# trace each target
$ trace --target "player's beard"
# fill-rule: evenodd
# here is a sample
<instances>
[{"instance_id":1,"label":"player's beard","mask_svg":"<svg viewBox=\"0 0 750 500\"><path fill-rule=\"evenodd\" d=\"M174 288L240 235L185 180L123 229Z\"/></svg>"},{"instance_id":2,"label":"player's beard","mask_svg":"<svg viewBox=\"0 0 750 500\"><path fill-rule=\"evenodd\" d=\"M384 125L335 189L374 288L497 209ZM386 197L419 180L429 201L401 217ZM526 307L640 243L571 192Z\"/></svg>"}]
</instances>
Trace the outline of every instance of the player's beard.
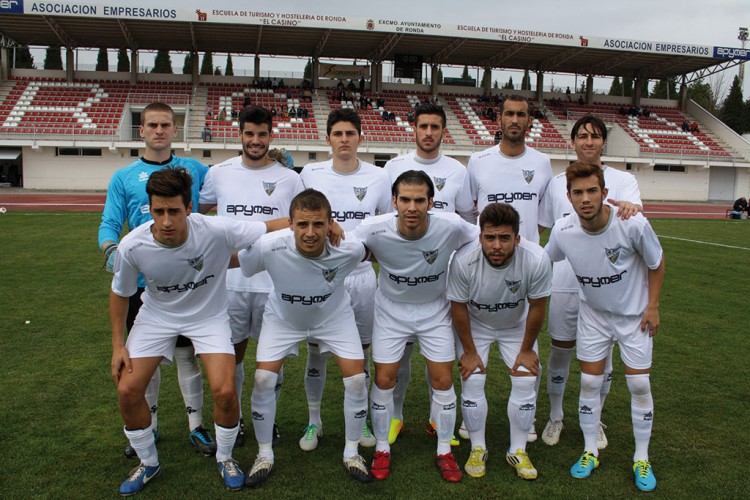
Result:
<instances>
[{"instance_id":1,"label":"player's beard","mask_svg":"<svg viewBox=\"0 0 750 500\"><path fill-rule=\"evenodd\" d=\"M417 148L422 152L426 154L432 153L440 148L442 141L442 135L437 139L434 137L432 138L433 140L431 144L426 147L424 144L424 140L417 141Z\"/></svg>"},{"instance_id":2,"label":"player's beard","mask_svg":"<svg viewBox=\"0 0 750 500\"><path fill-rule=\"evenodd\" d=\"M243 147L243 153L246 158L251 161L258 161L264 158L268 153L269 147L267 146L258 149L259 152L251 155L250 148L253 145L248 145L250 146Z\"/></svg>"}]
</instances>

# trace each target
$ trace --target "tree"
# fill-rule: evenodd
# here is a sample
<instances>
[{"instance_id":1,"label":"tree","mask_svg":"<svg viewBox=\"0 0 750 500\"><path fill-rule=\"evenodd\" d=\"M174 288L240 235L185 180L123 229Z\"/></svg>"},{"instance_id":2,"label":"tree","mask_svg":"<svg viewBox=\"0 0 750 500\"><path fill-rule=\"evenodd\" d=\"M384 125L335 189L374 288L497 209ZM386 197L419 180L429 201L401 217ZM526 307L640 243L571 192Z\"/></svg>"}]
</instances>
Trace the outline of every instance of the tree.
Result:
<instances>
[{"instance_id":1,"label":"tree","mask_svg":"<svg viewBox=\"0 0 750 500\"><path fill-rule=\"evenodd\" d=\"M742 83L738 76L735 76L729 91L729 93L722 106L721 112L719 117L729 127L739 134L741 134L745 131L743 128L744 102L742 91Z\"/></svg>"},{"instance_id":2,"label":"tree","mask_svg":"<svg viewBox=\"0 0 750 500\"><path fill-rule=\"evenodd\" d=\"M531 90L531 86L529 70L525 69L521 84L521 90Z\"/></svg>"},{"instance_id":3,"label":"tree","mask_svg":"<svg viewBox=\"0 0 750 500\"><path fill-rule=\"evenodd\" d=\"M648 97L649 95L649 86L650 82L649 80L645 78L641 80L641 97Z\"/></svg>"},{"instance_id":4,"label":"tree","mask_svg":"<svg viewBox=\"0 0 750 500\"><path fill-rule=\"evenodd\" d=\"M49 70L60 70L64 69L61 54L61 49L56 47L48 47L46 51L44 63L44 69Z\"/></svg>"},{"instance_id":5,"label":"tree","mask_svg":"<svg viewBox=\"0 0 750 500\"><path fill-rule=\"evenodd\" d=\"M623 87L619 77L616 76L613 80L609 91L608 95L613 96L622 96L623 94Z\"/></svg>"},{"instance_id":6,"label":"tree","mask_svg":"<svg viewBox=\"0 0 750 500\"><path fill-rule=\"evenodd\" d=\"M471 77L469 73L468 67L469 66L465 65L462 73L461 78L465 80L471 79Z\"/></svg>"},{"instance_id":7,"label":"tree","mask_svg":"<svg viewBox=\"0 0 750 500\"><path fill-rule=\"evenodd\" d=\"M154 65L151 72L154 73L160 73L171 74L173 73L171 59L168 50L159 49L161 50L158 50L155 58Z\"/></svg>"},{"instance_id":8,"label":"tree","mask_svg":"<svg viewBox=\"0 0 750 500\"><path fill-rule=\"evenodd\" d=\"M221 70L219 66L216 66L213 74L217 76L221 76L222 74Z\"/></svg>"},{"instance_id":9,"label":"tree","mask_svg":"<svg viewBox=\"0 0 750 500\"><path fill-rule=\"evenodd\" d=\"M750 131L750 98L745 103L743 108L742 121L742 127L745 132Z\"/></svg>"},{"instance_id":10,"label":"tree","mask_svg":"<svg viewBox=\"0 0 750 500\"><path fill-rule=\"evenodd\" d=\"M214 69L212 57L212 52L205 52L203 58L201 65L200 74L203 75L212 75Z\"/></svg>"},{"instance_id":11,"label":"tree","mask_svg":"<svg viewBox=\"0 0 750 500\"><path fill-rule=\"evenodd\" d=\"M102 47L98 52L96 66L95 71L101 71L105 72L109 71L108 53L107 49Z\"/></svg>"},{"instance_id":12,"label":"tree","mask_svg":"<svg viewBox=\"0 0 750 500\"><path fill-rule=\"evenodd\" d=\"M22 69L36 69L33 56L32 56L28 47L17 47L14 52L15 56L15 68Z\"/></svg>"},{"instance_id":13,"label":"tree","mask_svg":"<svg viewBox=\"0 0 750 500\"><path fill-rule=\"evenodd\" d=\"M123 48L119 48L118 54L117 71L120 72L130 72L130 63L129 58L127 53L127 49Z\"/></svg>"},{"instance_id":14,"label":"tree","mask_svg":"<svg viewBox=\"0 0 750 500\"><path fill-rule=\"evenodd\" d=\"M303 75L303 79L311 79L312 77L312 62L310 58L308 58L308 60L305 66Z\"/></svg>"},{"instance_id":15,"label":"tree","mask_svg":"<svg viewBox=\"0 0 750 500\"><path fill-rule=\"evenodd\" d=\"M718 107L716 98L714 95L710 84L700 79L687 85L687 92L688 98L693 100L699 105L711 113L715 115Z\"/></svg>"},{"instance_id":16,"label":"tree","mask_svg":"<svg viewBox=\"0 0 750 500\"><path fill-rule=\"evenodd\" d=\"M193 57L193 53L192 52L188 52L185 56L182 69L182 74L192 74Z\"/></svg>"},{"instance_id":17,"label":"tree","mask_svg":"<svg viewBox=\"0 0 750 500\"><path fill-rule=\"evenodd\" d=\"M510 76L508 81L503 87L503 89L507 89L514 90L514 86L512 78L512 76Z\"/></svg>"},{"instance_id":18,"label":"tree","mask_svg":"<svg viewBox=\"0 0 750 500\"><path fill-rule=\"evenodd\" d=\"M633 96L633 92L634 84L633 79L629 77L623 77L622 84L623 92L623 96L631 97Z\"/></svg>"},{"instance_id":19,"label":"tree","mask_svg":"<svg viewBox=\"0 0 750 500\"><path fill-rule=\"evenodd\" d=\"M496 80L495 79L493 86L494 89L498 89L500 88L499 86L499 82Z\"/></svg>"},{"instance_id":20,"label":"tree","mask_svg":"<svg viewBox=\"0 0 750 500\"><path fill-rule=\"evenodd\" d=\"M652 90L650 97L654 98L663 99L677 99L678 95L675 78L669 78L667 79L662 79L658 81Z\"/></svg>"},{"instance_id":21,"label":"tree","mask_svg":"<svg viewBox=\"0 0 750 500\"><path fill-rule=\"evenodd\" d=\"M438 85L442 85L443 83L443 76L442 69L439 68L437 72L437 80L436 84Z\"/></svg>"},{"instance_id":22,"label":"tree","mask_svg":"<svg viewBox=\"0 0 750 500\"><path fill-rule=\"evenodd\" d=\"M231 55L230 53L227 53L227 60L225 66L225 70L224 74L227 76L232 76L234 75L233 70L233 65Z\"/></svg>"},{"instance_id":23,"label":"tree","mask_svg":"<svg viewBox=\"0 0 750 500\"><path fill-rule=\"evenodd\" d=\"M483 73L483 74L481 82L481 87L484 88L486 84L487 85L491 83L491 69L489 72L486 68Z\"/></svg>"},{"instance_id":24,"label":"tree","mask_svg":"<svg viewBox=\"0 0 750 500\"><path fill-rule=\"evenodd\" d=\"M586 93L586 80L584 79L581 83L581 84L577 92L580 94L585 95Z\"/></svg>"}]
</instances>

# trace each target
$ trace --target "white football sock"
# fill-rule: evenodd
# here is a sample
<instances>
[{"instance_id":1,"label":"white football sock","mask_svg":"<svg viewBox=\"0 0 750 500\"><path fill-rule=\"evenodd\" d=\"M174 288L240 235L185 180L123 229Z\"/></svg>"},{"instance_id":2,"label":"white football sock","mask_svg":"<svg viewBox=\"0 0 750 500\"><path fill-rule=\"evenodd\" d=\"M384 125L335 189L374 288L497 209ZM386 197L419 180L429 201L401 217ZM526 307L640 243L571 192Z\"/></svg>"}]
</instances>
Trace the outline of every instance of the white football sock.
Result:
<instances>
[{"instance_id":1,"label":"white football sock","mask_svg":"<svg viewBox=\"0 0 750 500\"><path fill-rule=\"evenodd\" d=\"M344 387L344 403L345 433L347 442L354 442L358 443L362 436L363 432L363 428L367 418L367 409L368 405L367 396L367 388L365 384L366 378L363 372L343 379Z\"/></svg>"},{"instance_id":2,"label":"white football sock","mask_svg":"<svg viewBox=\"0 0 750 500\"><path fill-rule=\"evenodd\" d=\"M462 400L462 413L464 424L469 434L471 441L471 446L481 446L485 449L487 449L485 437L486 427L486 422L488 411L488 405L485 394L486 374L473 373L468 379L462 381L461 402Z\"/></svg>"},{"instance_id":3,"label":"white football sock","mask_svg":"<svg viewBox=\"0 0 750 500\"><path fill-rule=\"evenodd\" d=\"M370 395L371 399L370 414L374 432L377 442L376 447L376 451L390 452L390 446L388 442L388 437L390 426L390 421L393 414L394 398L393 400L394 388L384 390L379 388L377 384L373 384Z\"/></svg>"},{"instance_id":4,"label":"white football sock","mask_svg":"<svg viewBox=\"0 0 750 500\"><path fill-rule=\"evenodd\" d=\"M456 404L457 400L454 388L452 386L447 390L439 390L433 389L433 394L431 402L431 413L435 418L438 441L437 446L437 455L443 455L451 452L450 442L454 431L456 418Z\"/></svg>"},{"instance_id":5,"label":"white football sock","mask_svg":"<svg viewBox=\"0 0 750 500\"><path fill-rule=\"evenodd\" d=\"M136 452L139 458L144 465L151 466L155 466L159 464L159 459L152 427L142 429L130 430L124 427L124 432L132 447Z\"/></svg>"},{"instance_id":6,"label":"white football sock","mask_svg":"<svg viewBox=\"0 0 750 500\"><path fill-rule=\"evenodd\" d=\"M239 423L232 427L225 427L215 423L215 432L217 448L216 457L217 462L222 462L231 458L232 458L232 452L239 429Z\"/></svg>"},{"instance_id":7,"label":"white football sock","mask_svg":"<svg viewBox=\"0 0 750 500\"><path fill-rule=\"evenodd\" d=\"M145 393L145 397L151 414L151 428L155 430L158 429L158 403L161 379L160 367L157 367L147 386Z\"/></svg>"},{"instance_id":8,"label":"white football sock","mask_svg":"<svg viewBox=\"0 0 750 500\"><path fill-rule=\"evenodd\" d=\"M509 449L511 453L515 453L519 449L525 450L527 441L528 434L534 424L534 420L536 409L536 393L535 388L539 377L510 376L512 386L507 405L507 411L510 427L510 445Z\"/></svg>"},{"instance_id":9,"label":"white football sock","mask_svg":"<svg viewBox=\"0 0 750 500\"><path fill-rule=\"evenodd\" d=\"M411 375L411 357L414 347L414 343L407 343L402 357L397 375L397 379L393 394L393 417L403 421L403 407L406 393L409 383Z\"/></svg>"},{"instance_id":10,"label":"white football sock","mask_svg":"<svg viewBox=\"0 0 750 500\"><path fill-rule=\"evenodd\" d=\"M633 426L633 432L635 440L635 452L633 458L634 462L641 460L649 460L648 449L653 426L654 408L653 399L650 387L650 374L626 375L626 380L631 396L631 415Z\"/></svg>"},{"instance_id":11,"label":"white football sock","mask_svg":"<svg viewBox=\"0 0 750 500\"><path fill-rule=\"evenodd\" d=\"M579 400L579 423L584 436L584 451L590 452L598 457L597 434L600 422L601 409L599 397L603 380L603 375L594 375L583 373L581 375L581 384Z\"/></svg>"},{"instance_id":12,"label":"white football sock","mask_svg":"<svg viewBox=\"0 0 750 500\"><path fill-rule=\"evenodd\" d=\"M322 424L320 408L326 379L326 365L327 357L322 355L318 345L314 345L308 344L308 351L306 371L304 381L309 413L309 423L321 426Z\"/></svg>"},{"instance_id":13,"label":"white football sock","mask_svg":"<svg viewBox=\"0 0 750 500\"><path fill-rule=\"evenodd\" d=\"M191 346L175 347L174 359L177 370L178 381L188 415L190 430L194 429L202 423L203 391L203 382L200 367L196 358L194 348Z\"/></svg>"},{"instance_id":14,"label":"white football sock","mask_svg":"<svg viewBox=\"0 0 750 500\"><path fill-rule=\"evenodd\" d=\"M259 444L268 444L272 443L273 433L273 425L275 421L276 405L274 390L277 378L277 374L269 370L256 369L255 374L255 383L251 398L251 406L253 425L256 438Z\"/></svg>"},{"instance_id":15,"label":"white football sock","mask_svg":"<svg viewBox=\"0 0 750 500\"><path fill-rule=\"evenodd\" d=\"M574 348L561 348L551 344L548 362L547 385L547 389L550 405L550 419L555 420L562 420L564 416L563 405L564 394L569 375L570 364L574 353Z\"/></svg>"}]
</instances>

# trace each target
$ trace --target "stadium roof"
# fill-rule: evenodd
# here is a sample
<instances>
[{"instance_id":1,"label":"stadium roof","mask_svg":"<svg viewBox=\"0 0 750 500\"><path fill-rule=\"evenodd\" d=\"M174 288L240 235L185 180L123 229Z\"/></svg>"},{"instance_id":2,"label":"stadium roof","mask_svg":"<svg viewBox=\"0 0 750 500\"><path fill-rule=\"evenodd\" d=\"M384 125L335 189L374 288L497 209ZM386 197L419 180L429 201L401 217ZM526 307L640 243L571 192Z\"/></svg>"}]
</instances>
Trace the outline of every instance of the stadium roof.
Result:
<instances>
[{"instance_id":1,"label":"stadium roof","mask_svg":"<svg viewBox=\"0 0 750 500\"><path fill-rule=\"evenodd\" d=\"M726 67L750 58L749 51L743 49L587 36L576 34L524 31L493 26L451 25L384 19L358 19L293 12L258 12L238 10L199 10L204 4L190 1L162 0L158 9L135 5L140 2L128 2L128 7L109 6L103 1L91 0L85 4L74 2L40 2L20 0L6 3L16 4L15 11L0 6L0 33L7 44L51 46L126 48L144 50L203 51L327 58L347 58L372 61L393 60L396 54L418 55L425 63L463 66L523 69L601 76L633 76L637 73L652 80L699 72L714 67Z\"/></svg>"}]
</instances>

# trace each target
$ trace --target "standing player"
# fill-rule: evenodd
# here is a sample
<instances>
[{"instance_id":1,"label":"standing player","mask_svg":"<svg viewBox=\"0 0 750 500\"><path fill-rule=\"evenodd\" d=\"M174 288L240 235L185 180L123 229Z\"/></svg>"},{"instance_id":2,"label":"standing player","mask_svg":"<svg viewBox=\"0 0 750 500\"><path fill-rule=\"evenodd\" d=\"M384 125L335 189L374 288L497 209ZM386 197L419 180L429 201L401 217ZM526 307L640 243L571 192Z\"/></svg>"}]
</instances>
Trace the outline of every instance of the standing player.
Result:
<instances>
[{"instance_id":1,"label":"standing player","mask_svg":"<svg viewBox=\"0 0 750 500\"><path fill-rule=\"evenodd\" d=\"M538 213L540 203L543 199L552 176L552 171L549 157L525 145L525 137L530 121L528 101L524 96L512 95L504 99L500 116L502 139L499 145L471 155L467 168L471 193L480 211L489 203L502 202L511 204L520 214L520 236L530 242L539 243ZM529 437L530 442L537 440L536 427L532 427ZM537 382L541 383L541 368Z\"/></svg>"},{"instance_id":2,"label":"standing player","mask_svg":"<svg viewBox=\"0 0 750 500\"><path fill-rule=\"evenodd\" d=\"M105 266L112 273L114 260L121 232L126 221L130 231L151 219L148 196L145 189L146 183L150 175L166 166L187 168L193 179L192 200L197 207L199 190L208 169L203 164L191 159L175 157L171 153L171 147L177 131L174 114L171 107L163 103L157 102L147 105L141 114L140 136L144 139L145 148L144 155L133 163L115 173L110 182L98 235L99 245L105 256ZM189 440L202 453L209 456L215 453L216 445L209 432L202 426L203 381L192 344L184 337L179 337L174 357L177 368L178 381L187 411L190 432ZM161 379L158 367L145 395L152 415L152 428L157 440L159 435L157 415L159 388ZM136 292L130 298L129 312L126 323L126 327L129 332L141 305L141 296L147 284L141 275ZM137 455L131 446L126 445L125 456L132 459Z\"/></svg>"},{"instance_id":3,"label":"standing player","mask_svg":"<svg viewBox=\"0 0 750 500\"><path fill-rule=\"evenodd\" d=\"M526 452L527 436L533 425L536 408L536 376L538 372L537 338L544 321L547 298L550 293L552 272L549 260L540 246L521 238L518 233L520 223L518 213L508 204L491 203L484 208L479 219L480 233L478 242L460 251L454 256L450 268L448 288L453 324L460 341L456 346L462 378L461 396L463 420L471 439L471 453L464 469L472 477L484 477L488 455L485 434L488 407L485 393L486 369L491 344L497 342L503 360L508 369L512 386L507 406L507 413L510 425L510 446L505 459L523 479L534 480L538 475Z\"/></svg>"},{"instance_id":4,"label":"standing player","mask_svg":"<svg viewBox=\"0 0 750 500\"><path fill-rule=\"evenodd\" d=\"M329 351L334 355L343 377L344 387L345 447L343 455L343 465L354 479L364 482L369 480L369 470L357 450L367 415L367 391L362 349L348 293L344 284L345 278L366 258L364 246L354 239L343 241L337 248L331 245L327 238L332 222L330 204L322 193L309 188L295 197L289 209L292 229L261 240L249 250L240 252L239 257L242 272L249 276L266 269L275 285L267 303L256 355L255 384L252 395L252 417L259 453L246 479L247 486L256 486L265 480L273 467L274 459L272 429L277 407L274 390L278 373L288 355L297 355L300 341L314 342L323 351Z\"/></svg>"},{"instance_id":5,"label":"standing player","mask_svg":"<svg viewBox=\"0 0 750 500\"><path fill-rule=\"evenodd\" d=\"M649 374L652 361L652 336L656 335L659 325L659 298L664 276L664 257L658 239L646 219L639 215L624 221L616 217L614 209L603 203L607 196L603 174L599 166L574 161L566 170L569 197L575 212L555 223L546 251L553 261L568 260L575 274L581 290L581 299L578 317L577 354L581 369L581 387L579 401L579 418L584 437L584 452L570 470L572 477L587 478L599 464L596 436L599 427L601 410L600 396L606 358L615 339L619 345L628 387L631 394L631 414L635 444L633 471L637 489L651 492L657 485L649 460L648 449L652 428L654 407L650 386Z\"/></svg>"},{"instance_id":6,"label":"standing player","mask_svg":"<svg viewBox=\"0 0 750 500\"><path fill-rule=\"evenodd\" d=\"M357 159L357 151L361 138L361 121L359 115L351 109L341 108L330 112L327 122L327 142L332 152L332 160L306 165L300 174L305 187L315 189L323 193L331 203L333 219L339 223L345 231L353 231L364 218L391 211L390 183L387 174L381 169ZM375 273L370 262L363 262L345 279L345 286L350 296L364 355L366 384L369 388L370 345L372 340L374 297L377 286ZM321 404L326 378L326 357L321 354L319 346L309 343L305 382L309 412L309 423L300 442L300 447L307 451L314 450L322 433ZM375 445L375 438L365 424L361 445L371 447Z\"/></svg>"},{"instance_id":7,"label":"standing player","mask_svg":"<svg viewBox=\"0 0 750 500\"><path fill-rule=\"evenodd\" d=\"M303 186L298 174L268 157L269 147L272 141L272 115L263 107L248 106L239 113L239 138L242 144L242 154L212 167L206 176L204 184L200 192L200 212L205 213L216 205L218 215L243 220L266 221L289 216L288 209L293 197L303 190ZM244 423L241 406L244 378L244 359L249 338L257 340L260 333L263 312L272 284L267 272L261 273L249 278L243 276L240 269L230 269L227 274L228 308L233 343L235 348L235 381L240 409L240 428L237 445L242 446L245 440ZM284 374L280 372L275 393L278 399ZM274 424L274 440L279 438L278 427Z\"/></svg>"},{"instance_id":8,"label":"standing player","mask_svg":"<svg viewBox=\"0 0 750 500\"><path fill-rule=\"evenodd\" d=\"M390 179L391 184L405 171L416 170L425 172L431 179L436 190L432 212L457 213L468 222L476 223L475 205L470 192L466 168L458 161L441 153L442 139L447 130L447 120L445 112L442 107L431 103L423 103L416 108L414 121L416 151L393 159L386 163L384 168ZM397 383L394 393L394 411L389 434L390 445L394 443L403 427L403 405L411 374L411 355L413 351L413 343L409 342L406 346L397 377ZM431 417L427 432L435 435L435 421ZM428 387L431 387L429 374L425 372ZM456 446L460 443L452 436L452 445Z\"/></svg>"},{"instance_id":9,"label":"standing player","mask_svg":"<svg viewBox=\"0 0 750 500\"><path fill-rule=\"evenodd\" d=\"M530 118L528 102L524 96L512 95L504 99L500 121L503 136L499 145L473 154L470 158L467 169L471 193L480 211L489 203L500 202L510 203L520 214L520 237L535 243L539 243L539 234L537 225L539 204L544 197L548 184L552 177L552 171L549 157L525 145L525 137Z\"/></svg>"},{"instance_id":10,"label":"standing player","mask_svg":"<svg viewBox=\"0 0 750 500\"><path fill-rule=\"evenodd\" d=\"M566 259L553 265L552 293L550 302L548 327L551 341L547 377L547 388L550 404L550 417L544 429L542 440L550 446L558 444L563 425L563 398L575 345L578 312L580 305L579 288L575 275ZM596 165L602 168L609 195L608 203L618 206L617 216L626 219L642 210L639 188L635 176L602 164L601 158L607 137L606 125L601 119L592 115L586 115L576 122L571 131L571 142L579 161ZM568 197L566 176L564 171L553 178L540 206L539 225L546 228L552 227L555 221L574 212ZM611 386L612 374L612 357L610 353L605 364L605 374L600 400L602 409ZM597 445L600 450L606 448L607 440L602 423L597 433Z\"/></svg>"},{"instance_id":11,"label":"standing player","mask_svg":"<svg viewBox=\"0 0 750 500\"><path fill-rule=\"evenodd\" d=\"M238 430L239 411L234 385L233 352L226 308L225 276L232 252L251 245L268 229L266 223L244 223L223 218L211 218L192 213L191 176L184 168L166 168L151 174L146 186L152 222L147 222L133 229L121 242L116 255L110 300L113 351L111 363L112 376L117 386L119 408L125 424L124 431L141 462L120 486L120 495L131 495L140 492L161 470L145 394L147 384L163 359L171 360L179 334L191 340L205 367L214 400L214 416L217 441L216 460L225 485L231 489L241 489L245 477L231 454ZM125 344L125 322L129 307L129 299L136 291L140 273L146 278L147 288L133 327Z\"/></svg>"},{"instance_id":12,"label":"standing player","mask_svg":"<svg viewBox=\"0 0 750 500\"><path fill-rule=\"evenodd\" d=\"M400 175L394 184L392 202L397 212L367 219L360 224L355 233L377 259L380 267L375 303L375 314L373 336L373 359L375 363L376 379L371 391L371 416L377 442L371 472L376 479L385 480L391 473L389 431L393 410L393 394L400 362L407 342L418 340L429 371L432 388L431 414L435 418L438 437L436 463L444 480L460 482L462 474L451 451L451 437L455 425L456 397L452 380L452 369L455 358L455 346L446 293L446 274L452 252L477 238L477 228L454 214L428 214L435 196L431 178L422 171L409 170Z\"/></svg>"}]
</instances>

